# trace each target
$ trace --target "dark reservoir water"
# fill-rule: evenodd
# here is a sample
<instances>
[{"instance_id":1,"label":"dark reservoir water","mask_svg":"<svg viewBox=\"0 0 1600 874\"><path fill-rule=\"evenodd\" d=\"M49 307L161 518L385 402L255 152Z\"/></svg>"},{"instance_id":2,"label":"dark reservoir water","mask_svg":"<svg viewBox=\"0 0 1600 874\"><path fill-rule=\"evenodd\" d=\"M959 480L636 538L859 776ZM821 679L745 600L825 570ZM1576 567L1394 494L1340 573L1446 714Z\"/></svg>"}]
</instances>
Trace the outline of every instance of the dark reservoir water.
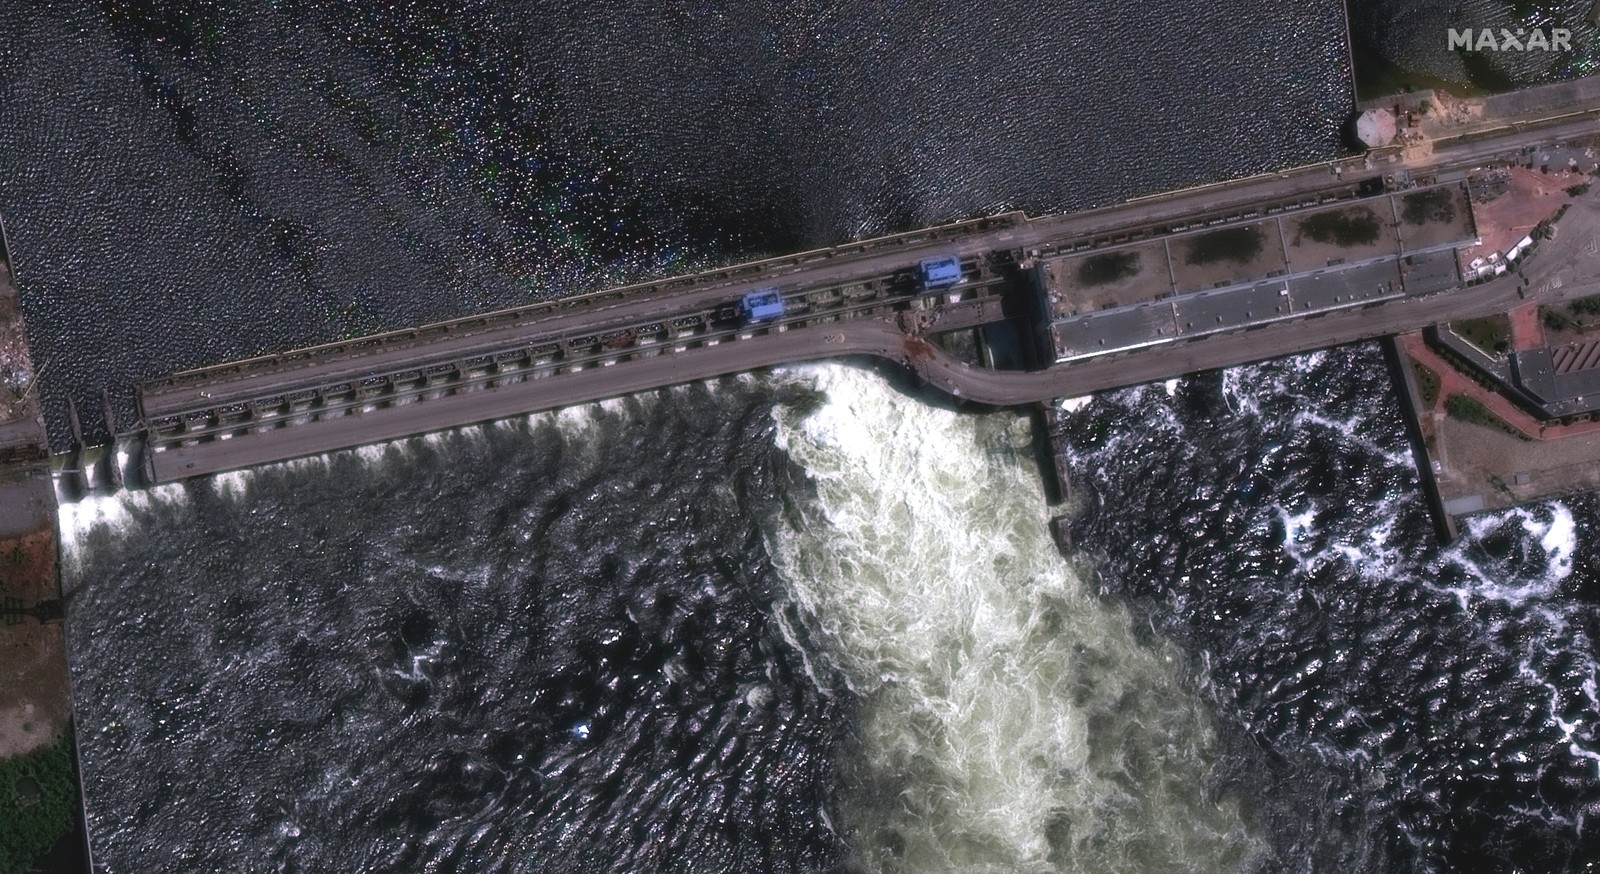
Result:
<instances>
[{"instance_id":1,"label":"dark reservoir water","mask_svg":"<svg viewBox=\"0 0 1600 874\"><path fill-rule=\"evenodd\" d=\"M1455 552L1431 547L1386 382L1359 348L1107 396L1076 414L1073 463L1098 500L1071 568L1053 554L1024 421L938 411L842 364L798 368L75 505L63 511L74 608L70 628L91 831L105 871L1339 871L1574 870L1589 857L1596 782L1592 501L1573 501L1490 518ZM581 4L17 3L0 8L0 191L58 440L69 395L93 411L101 391L186 365L1010 207L1046 212L1333 155L1350 92L1339 5L1180 3L1160 10L1107 4Z\"/></svg>"}]
</instances>

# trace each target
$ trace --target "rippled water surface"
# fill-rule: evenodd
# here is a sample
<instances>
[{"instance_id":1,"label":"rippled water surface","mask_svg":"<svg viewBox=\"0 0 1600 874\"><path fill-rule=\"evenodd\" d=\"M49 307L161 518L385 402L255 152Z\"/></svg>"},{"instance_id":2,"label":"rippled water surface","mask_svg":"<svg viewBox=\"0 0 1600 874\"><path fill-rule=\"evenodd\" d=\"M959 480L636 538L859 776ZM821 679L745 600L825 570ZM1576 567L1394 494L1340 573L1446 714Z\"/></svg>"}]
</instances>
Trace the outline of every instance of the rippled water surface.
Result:
<instances>
[{"instance_id":1,"label":"rippled water surface","mask_svg":"<svg viewBox=\"0 0 1600 874\"><path fill-rule=\"evenodd\" d=\"M939 410L847 364L795 368L83 503L64 509L77 704L94 849L106 871L1339 871L1574 870L1593 853L1587 818L1596 798L1593 500L1578 499L1482 518L1453 550L1431 544L1388 387L1373 349L1355 348L1103 396L1073 416L1069 458L1085 507L1069 564L1055 554L1025 419ZM104 389L123 418L132 381L209 361L903 227L1015 208L1046 212L1333 155L1350 93L1340 5L1129 5L756 3L190 4L19 0L0 9L0 190L56 441L73 397L93 435Z\"/></svg>"},{"instance_id":2,"label":"rippled water surface","mask_svg":"<svg viewBox=\"0 0 1600 874\"><path fill-rule=\"evenodd\" d=\"M46 388L57 441L68 434L62 398L77 397L91 433L99 428L100 393L187 365L519 302L619 280L1012 208L1053 211L1330 155L1349 89L1338 4L1243 6L1269 36L1224 54L1190 48L1228 41L1234 24L1197 0L1162 8L1170 27L1149 27L1141 7L1078 4L832 3L589 4L543 0L425 4L18 2L0 9L0 195L18 259L38 359L56 361ZM1293 70L1267 81L1259 73L1287 59Z\"/></svg>"},{"instance_id":3,"label":"rippled water surface","mask_svg":"<svg viewBox=\"0 0 1600 874\"><path fill-rule=\"evenodd\" d=\"M107 870L439 870L829 870L842 847L828 813L853 706L834 675L812 663L794 621L773 608L778 580L760 548L774 493L796 474L772 442L771 391L698 387L100 501L68 510L76 540L69 558L84 578L73 629L91 827Z\"/></svg>"},{"instance_id":4,"label":"rippled water surface","mask_svg":"<svg viewBox=\"0 0 1600 874\"><path fill-rule=\"evenodd\" d=\"M1586 497L1475 517L1458 545L1442 550L1433 538L1381 356L1374 346L1358 346L1098 398L1074 413L1069 457L1090 507L1074 533L1095 555L1102 584L1148 605L1161 630L1201 657L1225 718L1261 746L1275 801L1280 852L1335 870L1579 870L1596 856L1590 817L1600 803L1595 601L1594 498Z\"/></svg>"}]
</instances>

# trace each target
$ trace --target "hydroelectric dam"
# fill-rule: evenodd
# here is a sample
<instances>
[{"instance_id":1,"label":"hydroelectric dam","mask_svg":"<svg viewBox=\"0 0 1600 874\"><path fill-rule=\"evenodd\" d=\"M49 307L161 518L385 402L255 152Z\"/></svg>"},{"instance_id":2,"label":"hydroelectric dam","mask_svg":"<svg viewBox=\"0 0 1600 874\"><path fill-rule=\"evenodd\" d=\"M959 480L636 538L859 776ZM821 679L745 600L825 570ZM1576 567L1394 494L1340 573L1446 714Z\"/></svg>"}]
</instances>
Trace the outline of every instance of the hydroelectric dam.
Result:
<instances>
[{"instance_id":1,"label":"hydroelectric dam","mask_svg":"<svg viewBox=\"0 0 1600 874\"><path fill-rule=\"evenodd\" d=\"M1034 218L1010 213L171 374L135 386L137 421L122 421L105 405L113 446L85 446L76 405L69 409L75 445L57 448L53 465L65 492L171 482L778 365L825 358L866 357L903 369L922 384L964 403L994 406L1028 405L1411 331L1460 318L1505 312L1534 292L1569 298L1600 293L1589 230L1544 240L1528 266L1480 277L1463 269L1458 252L1481 241L1472 218L1468 175L1485 165L1527 163L1530 153L1600 136L1600 88L1574 89L1552 97L1532 88L1518 103L1431 142L1423 154L1398 143L1339 160L1140 198L1095 210ZM1561 278L1551 289L1528 275L1533 270Z\"/></svg>"}]
</instances>

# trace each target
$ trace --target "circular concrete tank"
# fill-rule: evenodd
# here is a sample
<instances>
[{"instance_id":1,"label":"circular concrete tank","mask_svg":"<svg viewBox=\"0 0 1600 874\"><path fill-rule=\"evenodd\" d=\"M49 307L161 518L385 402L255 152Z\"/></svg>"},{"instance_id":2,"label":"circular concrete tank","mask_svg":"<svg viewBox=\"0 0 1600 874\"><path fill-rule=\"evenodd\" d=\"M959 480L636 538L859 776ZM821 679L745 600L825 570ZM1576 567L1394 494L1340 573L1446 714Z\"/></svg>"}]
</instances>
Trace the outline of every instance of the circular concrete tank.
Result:
<instances>
[{"instance_id":1,"label":"circular concrete tank","mask_svg":"<svg viewBox=\"0 0 1600 874\"><path fill-rule=\"evenodd\" d=\"M1394 114L1387 109L1375 108L1362 112L1356 121L1356 134L1361 143L1368 148L1377 148L1389 144L1395 138L1397 131L1397 120Z\"/></svg>"}]
</instances>

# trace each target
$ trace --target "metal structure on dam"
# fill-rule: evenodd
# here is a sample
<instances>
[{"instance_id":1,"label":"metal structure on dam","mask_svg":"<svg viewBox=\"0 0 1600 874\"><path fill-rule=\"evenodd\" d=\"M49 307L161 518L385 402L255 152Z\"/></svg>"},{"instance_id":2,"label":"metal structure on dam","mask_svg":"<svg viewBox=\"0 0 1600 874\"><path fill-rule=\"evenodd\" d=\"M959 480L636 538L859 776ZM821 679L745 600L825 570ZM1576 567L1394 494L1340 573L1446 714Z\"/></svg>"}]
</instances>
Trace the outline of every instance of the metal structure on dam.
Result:
<instances>
[{"instance_id":1,"label":"metal structure on dam","mask_svg":"<svg viewBox=\"0 0 1600 874\"><path fill-rule=\"evenodd\" d=\"M77 448L57 458L57 469L80 488L165 483L797 361L865 355L904 368L924 385L965 402L998 406L1025 405L1408 331L1455 318L1503 311L1525 293L1517 274L1469 283L1455 266L1455 247L1472 243L1472 226L1441 230L1432 241L1408 241L1399 231L1398 198L1435 189L1455 198L1469 170L1489 162L1516 160L1529 148L1599 134L1600 99L1549 117L1486 125L1441 142L1427 158L1403 160L1395 149L1148 197L1085 212L1036 218L1011 213L172 374L137 386L138 422L116 434L131 463L119 463L110 447ZM1135 252L1165 250L1172 285L1156 297L1124 304L1066 300L1050 284L1051 270L1098 253ZM1284 255L1277 268L1199 287L1186 286L1171 253L1203 234L1269 224ZM1285 224L1354 205L1395 218L1395 239L1356 258L1326 258L1309 264L1289 250ZM1016 347L1005 368L981 354L956 354L940 335L1003 326ZM753 322L737 313L740 297L756 291L777 292L782 314ZM962 281L929 289L920 279L920 260L957 258ZM1545 261L1579 257L1556 239L1538 257Z\"/></svg>"}]
</instances>

